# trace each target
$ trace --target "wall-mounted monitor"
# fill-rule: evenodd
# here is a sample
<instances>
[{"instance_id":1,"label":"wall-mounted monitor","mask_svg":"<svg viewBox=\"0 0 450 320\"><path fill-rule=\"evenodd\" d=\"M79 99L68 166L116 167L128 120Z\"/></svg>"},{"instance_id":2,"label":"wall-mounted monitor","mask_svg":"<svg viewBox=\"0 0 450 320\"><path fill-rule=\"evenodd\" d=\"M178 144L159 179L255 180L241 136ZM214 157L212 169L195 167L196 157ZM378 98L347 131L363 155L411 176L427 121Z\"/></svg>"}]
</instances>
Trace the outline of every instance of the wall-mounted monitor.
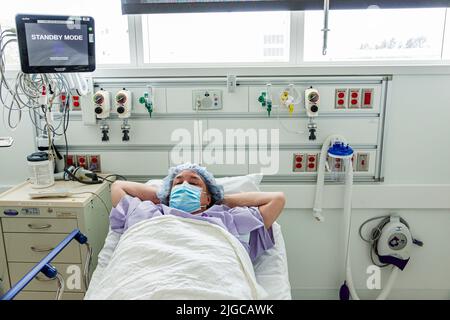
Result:
<instances>
[{"instance_id":1,"label":"wall-mounted monitor","mask_svg":"<svg viewBox=\"0 0 450 320\"><path fill-rule=\"evenodd\" d=\"M91 72L95 70L95 33L94 18L85 16L59 16L18 14L16 17L16 26L22 72L27 73L49 73L72 72Z\"/></svg>"}]
</instances>

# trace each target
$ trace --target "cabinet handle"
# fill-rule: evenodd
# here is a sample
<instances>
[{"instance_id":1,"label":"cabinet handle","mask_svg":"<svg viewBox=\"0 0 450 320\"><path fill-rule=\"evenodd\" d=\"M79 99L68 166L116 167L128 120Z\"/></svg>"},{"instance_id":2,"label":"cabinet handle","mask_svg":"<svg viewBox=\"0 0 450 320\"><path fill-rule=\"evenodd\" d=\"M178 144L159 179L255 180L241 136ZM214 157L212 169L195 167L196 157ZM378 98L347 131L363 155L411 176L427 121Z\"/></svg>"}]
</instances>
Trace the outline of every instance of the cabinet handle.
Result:
<instances>
[{"instance_id":1,"label":"cabinet handle","mask_svg":"<svg viewBox=\"0 0 450 320\"><path fill-rule=\"evenodd\" d=\"M55 248L53 247L43 248L39 248L32 246L29 248L34 252L49 252L53 250Z\"/></svg>"},{"instance_id":2,"label":"cabinet handle","mask_svg":"<svg viewBox=\"0 0 450 320\"><path fill-rule=\"evenodd\" d=\"M52 225L50 224L40 224L42 225L34 224L28 224L28 227L31 229L36 229L38 230L43 229L47 229L52 227Z\"/></svg>"},{"instance_id":3,"label":"cabinet handle","mask_svg":"<svg viewBox=\"0 0 450 320\"><path fill-rule=\"evenodd\" d=\"M55 278L51 278L53 279L45 277L35 276L35 279L39 281L45 282L46 281L53 281L57 279Z\"/></svg>"}]
</instances>

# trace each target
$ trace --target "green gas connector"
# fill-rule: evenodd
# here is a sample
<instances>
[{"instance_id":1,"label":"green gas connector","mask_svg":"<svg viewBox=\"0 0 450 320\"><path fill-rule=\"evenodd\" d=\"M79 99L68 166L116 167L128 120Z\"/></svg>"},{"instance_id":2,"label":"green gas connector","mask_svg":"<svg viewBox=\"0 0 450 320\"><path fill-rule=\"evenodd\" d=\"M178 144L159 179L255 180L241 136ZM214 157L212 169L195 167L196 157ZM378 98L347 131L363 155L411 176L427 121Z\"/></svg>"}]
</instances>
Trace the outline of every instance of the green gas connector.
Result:
<instances>
[{"instance_id":1,"label":"green gas connector","mask_svg":"<svg viewBox=\"0 0 450 320\"><path fill-rule=\"evenodd\" d=\"M266 92L262 92L258 99L258 100L264 108L265 106L266 108Z\"/></svg>"},{"instance_id":2,"label":"green gas connector","mask_svg":"<svg viewBox=\"0 0 450 320\"><path fill-rule=\"evenodd\" d=\"M143 97L140 97L139 99L139 103L144 104L145 107L149 113L150 118L151 117L153 110L153 105L149 98L149 94L146 92L145 92Z\"/></svg>"},{"instance_id":3,"label":"green gas connector","mask_svg":"<svg viewBox=\"0 0 450 320\"><path fill-rule=\"evenodd\" d=\"M261 92L261 94L258 98L258 102L260 102L263 108L264 107L265 107L268 113L269 118L270 116L271 111L272 107L272 103L270 99L269 101L267 98L267 93L265 92Z\"/></svg>"}]
</instances>

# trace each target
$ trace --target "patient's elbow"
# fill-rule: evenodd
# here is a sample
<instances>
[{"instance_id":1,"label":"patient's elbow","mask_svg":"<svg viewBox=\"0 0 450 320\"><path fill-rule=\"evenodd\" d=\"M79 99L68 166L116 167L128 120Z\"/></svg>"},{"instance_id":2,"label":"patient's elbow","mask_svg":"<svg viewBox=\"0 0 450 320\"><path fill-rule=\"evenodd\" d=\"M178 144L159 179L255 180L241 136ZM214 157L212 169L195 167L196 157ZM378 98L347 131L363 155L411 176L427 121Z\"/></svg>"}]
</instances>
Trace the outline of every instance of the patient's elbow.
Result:
<instances>
[{"instance_id":1,"label":"patient's elbow","mask_svg":"<svg viewBox=\"0 0 450 320\"><path fill-rule=\"evenodd\" d=\"M284 208L286 201L286 197L284 193L285 192L276 192L275 195L274 200L278 203L281 208Z\"/></svg>"}]
</instances>

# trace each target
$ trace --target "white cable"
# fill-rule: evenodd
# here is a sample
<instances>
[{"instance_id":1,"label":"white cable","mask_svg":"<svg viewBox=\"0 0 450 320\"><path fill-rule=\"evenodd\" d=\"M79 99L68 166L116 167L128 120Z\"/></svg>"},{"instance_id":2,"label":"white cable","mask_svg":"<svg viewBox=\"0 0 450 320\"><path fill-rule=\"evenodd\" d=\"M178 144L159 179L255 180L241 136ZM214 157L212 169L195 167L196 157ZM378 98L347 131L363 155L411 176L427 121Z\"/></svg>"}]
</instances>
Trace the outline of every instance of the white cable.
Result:
<instances>
[{"instance_id":1,"label":"white cable","mask_svg":"<svg viewBox=\"0 0 450 320\"><path fill-rule=\"evenodd\" d=\"M87 253L85 265L84 270L84 279L85 289L87 290L89 286L90 280L90 271L92 258L93 252L92 247L86 242L85 244L87 248Z\"/></svg>"}]
</instances>

